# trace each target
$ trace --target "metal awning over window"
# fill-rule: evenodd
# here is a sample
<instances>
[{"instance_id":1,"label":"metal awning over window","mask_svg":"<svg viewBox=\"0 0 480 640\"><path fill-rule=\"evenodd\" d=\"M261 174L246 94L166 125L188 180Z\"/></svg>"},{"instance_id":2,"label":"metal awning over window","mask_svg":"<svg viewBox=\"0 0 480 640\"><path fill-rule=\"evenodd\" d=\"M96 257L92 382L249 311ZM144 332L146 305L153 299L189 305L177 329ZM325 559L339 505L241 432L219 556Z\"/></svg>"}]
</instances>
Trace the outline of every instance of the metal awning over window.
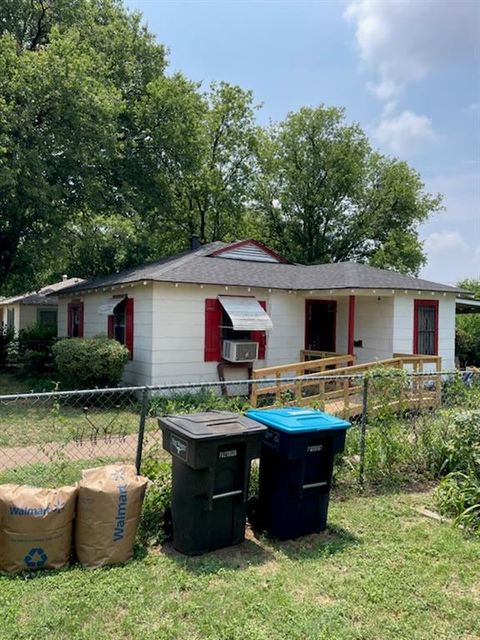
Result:
<instances>
[{"instance_id":1,"label":"metal awning over window","mask_svg":"<svg viewBox=\"0 0 480 640\"><path fill-rule=\"evenodd\" d=\"M115 309L118 305L124 301L127 296L118 297L112 298L107 301L99 306L97 310L99 314L106 315L112 315Z\"/></svg>"},{"instance_id":2,"label":"metal awning over window","mask_svg":"<svg viewBox=\"0 0 480 640\"><path fill-rule=\"evenodd\" d=\"M230 318L232 322L233 329L239 331L267 331L273 328L272 320L257 300L253 297L218 296L218 298L222 306Z\"/></svg>"}]
</instances>

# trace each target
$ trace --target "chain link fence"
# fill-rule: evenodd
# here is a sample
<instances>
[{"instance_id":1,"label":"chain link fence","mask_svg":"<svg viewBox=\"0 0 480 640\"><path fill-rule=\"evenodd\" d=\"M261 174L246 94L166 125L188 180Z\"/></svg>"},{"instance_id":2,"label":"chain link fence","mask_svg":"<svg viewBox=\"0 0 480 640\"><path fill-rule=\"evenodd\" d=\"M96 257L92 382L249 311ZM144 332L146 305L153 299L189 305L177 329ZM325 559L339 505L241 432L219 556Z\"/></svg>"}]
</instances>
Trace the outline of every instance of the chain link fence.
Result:
<instances>
[{"instance_id":1,"label":"chain link fence","mask_svg":"<svg viewBox=\"0 0 480 640\"><path fill-rule=\"evenodd\" d=\"M82 469L115 461L133 463L140 469L144 456L168 457L162 450L158 419L162 415L212 410L246 411L250 406L249 395L235 395L236 390L245 392L252 380L227 382L228 397L222 394L225 383L215 382L57 392L8 395L0 396L0 481L53 486L78 480ZM354 463L359 482L363 484L369 429L386 429L392 415L403 416L406 426L414 435L417 417L438 413L451 407L480 406L480 374L476 372L395 375L377 373L370 376L321 376L321 384L326 385L327 397L323 400L315 393L310 403L307 394L301 402L351 420L353 425L349 435L350 449L347 454ZM294 405L295 401L288 393L282 398L264 396L264 406ZM293 377L282 381L295 383L305 381L305 377ZM315 383L315 376L308 376L308 383ZM262 383L268 385L274 381L265 379Z\"/></svg>"}]
</instances>

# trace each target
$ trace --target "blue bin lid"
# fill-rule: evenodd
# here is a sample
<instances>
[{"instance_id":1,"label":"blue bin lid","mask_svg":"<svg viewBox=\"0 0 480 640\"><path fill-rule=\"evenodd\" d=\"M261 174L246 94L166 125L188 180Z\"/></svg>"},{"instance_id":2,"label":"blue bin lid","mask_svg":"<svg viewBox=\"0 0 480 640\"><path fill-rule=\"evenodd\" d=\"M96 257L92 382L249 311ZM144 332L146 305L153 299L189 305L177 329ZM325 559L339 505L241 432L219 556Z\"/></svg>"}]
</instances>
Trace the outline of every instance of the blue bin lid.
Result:
<instances>
[{"instance_id":1,"label":"blue bin lid","mask_svg":"<svg viewBox=\"0 0 480 640\"><path fill-rule=\"evenodd\" d=\"M245 413L248 417L274 429L289 433L300 433L333 430L347 429L351 426L350 422L324 412L306 407L287 407L289 408L261 409L250 409Z\"/></svg>"}]
</instances>

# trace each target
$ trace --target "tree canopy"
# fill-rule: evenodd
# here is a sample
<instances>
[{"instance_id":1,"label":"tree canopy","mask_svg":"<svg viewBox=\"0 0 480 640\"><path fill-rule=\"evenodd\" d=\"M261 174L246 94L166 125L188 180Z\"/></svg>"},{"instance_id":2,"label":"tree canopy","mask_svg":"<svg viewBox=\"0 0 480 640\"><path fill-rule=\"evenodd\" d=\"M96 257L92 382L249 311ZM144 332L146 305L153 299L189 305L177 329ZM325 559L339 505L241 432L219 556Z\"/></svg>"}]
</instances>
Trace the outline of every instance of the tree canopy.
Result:
<instances>
[{"instance_id":1,"label":"tree canopy","mask_svg":"<svg viewBox=\"0 0 480 640\"><path fill-rule=\"evenodd\" d=\"M457 314L456 319L456 353L460 359L460 363L462 367L467 365L480 367L480 312L473 314ZM456 285L475 294L475 299L480 300L480 280L472 279L466 279L460 282Z\"/></svg>"},{"instance_id":2,"label":"tree canopy","mask_svg":"<svg viewBox=\"0 0 480 640\"><path fill-rule=\"evenodd\" d=\"M250 91L222 82L205 88L179 74L167 75L167 51L144 26L140 14L129 11L120 0L0 0L0 293L30 290L62 275L89 277L114 271L185 248L192 234L206 241L253 237L272 245L292 260L307 263L354 260L415 274L425 261L417 226L440 208L440 197L426 192L419 175L404 162L376 153L359 125L346 122L344 110L323 105L288 114L283 121L263 128L256 121L257 106Z\"/></svg>"}]
</instances>

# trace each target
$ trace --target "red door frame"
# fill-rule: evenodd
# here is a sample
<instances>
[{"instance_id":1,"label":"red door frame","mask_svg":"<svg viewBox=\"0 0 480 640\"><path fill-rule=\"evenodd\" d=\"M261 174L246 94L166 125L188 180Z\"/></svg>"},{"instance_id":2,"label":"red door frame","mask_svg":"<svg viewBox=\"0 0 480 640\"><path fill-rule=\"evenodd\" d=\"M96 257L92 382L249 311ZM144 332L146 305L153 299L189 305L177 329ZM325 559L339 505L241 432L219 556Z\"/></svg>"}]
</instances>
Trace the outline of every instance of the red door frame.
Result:
<instances>
[{"instance_id":1,"label":"red door frame","mask_svg":"<svg viewBox=\"0 0 480 640\"><path fill-rule=\"evenodd\" d=\"M308 350L308 309L309 305L314 304L334 304L334 315L333 338L333 351L336 352L336 342L337 320L337 300L311 299L305 299L305 319L304 342L304 348Z\"/></svg>"},{"instance_id":2,"label":"red door frame","mask_svg":"<svg viewBox=\"0 0 480 640\"><path fill-rule=\"evenodd\" d=\"M348 314L348 336L347 353L353 356L354 354L354 347L355 325L355 313L356 299L355 295L349 295Z\"/></svg>"},{"instance_id":3,"label":"red door frame","mask_svg":"<svg viewBox=\"0 0 480 640\"><path fill-rule=\"evenodd\" d=\"M435 320L434 331L434 347L435 353L432 355L438 355L439 337L439 300L419 299L414 299L414 317L413 340L413 352L416 356L418 353L418 311L420 307L429 307L434 309L434 316Z\"/></svg>"}]
</instances>

